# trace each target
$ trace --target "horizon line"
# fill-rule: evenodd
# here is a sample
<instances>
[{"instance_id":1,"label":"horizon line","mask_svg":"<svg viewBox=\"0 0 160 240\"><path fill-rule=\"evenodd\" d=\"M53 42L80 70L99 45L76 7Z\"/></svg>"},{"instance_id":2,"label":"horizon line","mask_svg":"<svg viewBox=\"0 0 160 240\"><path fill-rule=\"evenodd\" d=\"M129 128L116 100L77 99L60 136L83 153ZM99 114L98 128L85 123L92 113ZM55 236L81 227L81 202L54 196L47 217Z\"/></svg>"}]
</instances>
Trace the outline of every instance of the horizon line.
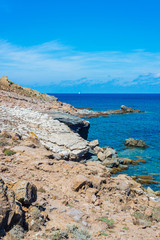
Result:
<instances>
[{"instance_id":1,"label":"horizon line","mask_svg":"<svg viewBox=\"0 0 160 240\"><path fill-rule=\"evenodd\" d=\"M48 95L53 94L74 94L78 95L86 94L160 94L160 92L158 93L151 92L145 93L81 93L79 94L78 92L76 93L68 93L62 92L64 93L47 93Z\"/></svg>"}]
</instances>

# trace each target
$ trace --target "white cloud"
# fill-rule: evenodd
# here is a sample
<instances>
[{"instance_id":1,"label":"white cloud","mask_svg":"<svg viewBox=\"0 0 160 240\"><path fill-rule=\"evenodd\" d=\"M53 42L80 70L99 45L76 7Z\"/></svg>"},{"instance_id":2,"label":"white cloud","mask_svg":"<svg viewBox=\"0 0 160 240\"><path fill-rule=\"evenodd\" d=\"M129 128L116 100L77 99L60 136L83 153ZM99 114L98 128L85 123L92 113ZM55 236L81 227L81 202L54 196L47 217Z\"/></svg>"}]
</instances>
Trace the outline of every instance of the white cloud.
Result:
<instances>
[{"instance_id":1,"label":"white cloud","mask_svg":"<svg viewBox=\"0 0 160 240\"><path fill-rule=\"evenodd\" d=\"M101 52L78 52L71 47L65 46L57 41L48 42L37 46L27 47L16 46L6 41L0 40L0 76L7 75L9 78L17 83L30 86L36 85L41 86L53 84L61 84L65 85L86 83L93 84L111 82L114 84L124 86L128 86L145 83L152 84L150 85L160 84L160 53L155 53L147 52L141 49L128 52L119 52L115 51Z\"/></svg>"}]
</instances>

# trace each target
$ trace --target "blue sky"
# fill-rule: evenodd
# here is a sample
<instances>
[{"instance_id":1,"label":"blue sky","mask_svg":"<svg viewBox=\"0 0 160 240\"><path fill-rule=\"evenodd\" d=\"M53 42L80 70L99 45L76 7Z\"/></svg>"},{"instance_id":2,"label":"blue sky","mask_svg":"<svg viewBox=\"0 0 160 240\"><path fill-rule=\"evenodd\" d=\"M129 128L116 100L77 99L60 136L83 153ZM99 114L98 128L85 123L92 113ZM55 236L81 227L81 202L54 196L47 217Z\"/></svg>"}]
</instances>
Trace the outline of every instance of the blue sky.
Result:
<instances>
[{"instance_id":1,"label":"blue sky","mask_svg":"<svg viewBox=\"0 0 160 240\"><path fill-rule=\"evenodd\" d=\"M122 0L83 0L79 1L71 0L30 0L26 1L18 0L0 0L0 76L6 75L16 83L26 86L34 88L43 92L93 92L112 93L151 92L156 93L160 92L160 2L157 0L136 0L132 1Z\"/></svg>"}]
</instances>

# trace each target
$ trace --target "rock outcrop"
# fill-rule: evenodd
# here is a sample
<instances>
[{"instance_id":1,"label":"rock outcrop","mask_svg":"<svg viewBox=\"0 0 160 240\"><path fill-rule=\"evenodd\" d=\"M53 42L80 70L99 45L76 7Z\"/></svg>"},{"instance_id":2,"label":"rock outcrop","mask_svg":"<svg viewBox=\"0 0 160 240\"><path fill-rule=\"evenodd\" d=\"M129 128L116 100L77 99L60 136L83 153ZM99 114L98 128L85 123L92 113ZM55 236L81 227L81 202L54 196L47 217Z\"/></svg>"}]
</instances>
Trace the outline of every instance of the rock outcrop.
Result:
<instances>
[{"instance_id":1,"label":"rock outcrop","mask_svg":"<svg viewBox=\"0 0 160 240\"><path fill-rule=\"evenodd\" d=\"M0 121L0 126L2 130L9 130L11 132L17 129L18 133L25 138L29 137L31 135L39 140L41 144L43 144L46 148L51 150L53 152L53 156L57 159L62 159L78 161L82 160L88 153L89 149L88 142L79 136L79 134L73 132L69 127L62 123L57 120L53 120L48 114L44 114L36 111L32 111L31 109L26 109L18 107L13 108L1 107L0 109L1 113L0 117L1 123ZM7 122L5 123L4 119L7 119Z\"/></svg>"},{"instance_id":2,"label":"rock outcrop","mask_svg":"<svg viewBox=\"0 0 160 240\"><path fill-rule=\"evenodd\" d=\"M0 230L8 231L9 230L15 225L17 224L23 226L24 224L24 216L21 204L18 202L16 200L14 191L8 188L2 179L0 179ZM2 232L3 234L3 231Z\"/></svg>"},{"instance_id":3,"label":"rock outcrop","mask_svg":"<svg viewBox=\"0 0 160 240\"><path fill-rule=\"evenodd\" d=\"M144 112L138 109L134 109L130 107L127 107L123 105L122 104L121 109L117 110L110 110L100 111L96 111L85 109L76 109L76 111L74 111L74 115L80 116L84 118L96 118L101 116L105 116L105 117L109 115L121 114L134 113L139 113Z\"/></svg>"},{"instance_id":4,"label":"rock outcrop","mask_svg":"<svg viewBox=\"0 0 160 240\"><path fill-rule=\"evenodd\" d=\"M128 113L141 112L140 110L136 110L130 107L124 106L126 105L121 105L121 111L123 111L123 113Z\"/></svg>"},{"instance_id":5,"label":"rock outcrop","mask_svg":"<svg viewBox=\"0 0 160 240\"><path fill-rule=\"evenodd\" d=\"M6 229L10 227L12 220L16 210L15 196L13 192L7 187L2 179L0 179L0 212L0 229Z\"/></svg>"},{"instance_id":6,"label":"rock outcrop","mask_svg":"<svg viewBox=\"0 0 160 240\"><path fill-rule=\"evenodd\" d=\"M123 114L141 111L133 110L124 106L119 110L113 111L97 112L86 110L79 110L68 104L64 104L58 101L47 101L42 98L35 98L11 91L13 83L4 78L2 78L4 89L0 91L0 170L2 179L0 179L0 237L2 236L4 240L19 240L24 238L28 240L67 239L85 239L90 240L115 239L132 240L143 239L147 240L160 238L160 204L159 191L154 192L151 188L145 190L138 181L141 180L146 180L146 176L133 176L133 179L125 175L119 175L115 177L110 174L117 172L117 169L124 170L131 164L138 164L145 162L141 159L133 160L124 158L124 159L118 157L116 150L110 147L100 147L98 140L89 142L82 138L81 129L88 128L87 122L71 116L69 114L80 116L84 112L88 118L91 114L95 117L106 114ZM90 155L94 157L94 161L87 160ZM54 110L57 119L52 116Z\"/></svg>"},{"instance_id":7,"label":"rock outcrop","mask_svg":"<svg viewBox=\"0 0 160 240\"><path fill-rule=\"evenodd\" d=\"M97 147L99 146L99 141L98 140L94 140L90 142L89 141L89 145L92 150L96 149L94 148Z\"/></svg>"},{"instance_id":8,"label":"rock outcrop","mask_svg":"<svg viewBox=\"0 0 160 240\"><path fill-rule=\"evenodd\" d=\"M89 125L87 122L81 121L71 116L75 116L83 118L96 118L100 116L104 116L105 117L109 115L116 114L138 113L142 112L142 111L121 105L121 109L117 110L94 111L87 109L79 109L74 107L69 104L60 102L54 96L46 94L42 94L35 90L29 88L23 87L13 83L13 82L7 79L9 78L5 76L0 79L0 102L4 102L5 106L12 107L19 105L19 106L38 110L42 112L51 111L51 114L53 114L53 111L60 114L65 113L69 114L70 116L66 115L62 116L62 115L57 118L69 126L75 131L79 133L82 137L86 139L88 131Z\"/></svg>"},{"instance_id":9,"label":"rock outcrop","mask_svg":"<svg viewBox=\"0 0 160 240\"><path fill-rule=\"evenodd\" d=\"M18 181L14 186L13 189L15 193L16 199L24 205L30 205L37 200L37 189L35 185L30 183L30 182L23 180L23 182L22 180Z\"/></svg>"},{"instance_id":10,"label":"rock outcrop","mask_svg":"<svg viewBox=\"0 0 160 240\"><path fill-rule=\"evenodd\" d=\"M82 138L87 139L88 135L89 127L90 129L90 124L89 122L84 120L80 118L67 113L56 112L54 111L49 111L48 114L55 120L57 120L65 124L73 131L79 134Z\"/></svg>"},{"instance_id":11,"label":"rock outcrop","mask_svg":"<svg viewBox=\"0 0 160 240\"><path fill-rule=\"evenodd\" d=\"M2 227L0 232L4 234L4 240L21 239L28 239L26 240L39 239L88 239L102 240L104 233L111 239L119 238L125 240L129 239L134 240L139 239L143 236L144 239L156 238L160 233L159 228L160 220L160 201L156 192L150 190L144 191L140 183L136 182L130 176L122 175L112 177L110 173L110 169L102 164L102 161L88 161L84 163L80 162L66 161L61 159L57 161L53 156L53 152L45 148L40 142L34 133L30 133L30 136L26 138L25 133L19 134L17 126L21 125L20 120L16 122L12 123L12 132L9 128L10 124L5 121L4 122L8 127L9 132L1 132L0 137L0 142L4 143L0 147L0 171L3 166L1 173L8 187L4 187L7 198L0 194L4 199L8 199L11 191L15 197L9 206L9 215L12 220L8 226L8 216L5 229ZM34 195L26 193L28 182L37 187L38 196L37 201L33 202L30 206L20 200L26 198L31 199ZM105 152L105 156L112 161L112 157L116 157L116 151L111 148L102 148L98 146L98 141L95 141L90 144L93 150ZM16 153L8 156L4 154L4 148L7 146ZM130 159L124 159L124 162L130 164ZM3 208L2 215L6 216L5 208ZM26 119L35 117L28 114ZM13 129L17 131L17 134L12 133ZM27 123L23 121L24 126ZM16 210L13 209L16 204Z\"/></svg>"},{"instance_id":12,"label":"rock outcrop","mask_svg":"<svg viewBox=\"0 0 160 240\"><path fill-rule=\"evenodd\" d=\"M36 232L40 231L42 226L46 223L46 218L41 212L40 207L30 205L37 200L37 191L36 187L31 183L24 180L20 180L14 184L10 184L14 187L8 187L1 178L0 180L0 238L5 236L5 240L19 240L24 238L25 233L29 230ZM25 207L28 206L28 208Z\"/></svg>"},{"instance_id":13,"label":"rock outcrop","mask_svg":"<svg viewBox=\"0 0 160 240\"><path fill-rule=\"evenodd\" d=\"M2 90L14 92L21 95L28 97L39 99L45 101L55 101L58 99L53 96L49 95L48 95L44 93L42 94L39 92L35 90L25 87L23 87L19 85L13 83L12 81L8 80L8 77L6 76L2 76L4 77L0 78L0 89Z\"/></svg>"},{"instance_id":14,"label":"rock outcrop","mask_svg":"<svg viewBox=\"0 0 160 240\"><path fill-rule=\"evenodd\" d=\"M97 146L93 149L95 154L97 154L98 159L102 162L103 165L109 168L118 167L120 163L117 152L116 151L116 150L111 147L101 147Z\"/></svg>"},{"instance_id":15,"label":"rock outcrop","mask_svg":"<svg viewBox=\"0 0 160 240\"><path fill-rule=\"evenodd\" d=\"M148 147L146 143L144 141L136 139L130 138L128 139L126 139L124 145L128 147L131 147L144 148Z\"/></svg>"},{"instance_id":16,"label":"rock outcrop","mask_svg":"<svg viewBox=\"0 0 160 240\"><path fill-rule=\"evenodd\" d=\"M83 188L81 187L88 185L86 186L92 185L90 181L85 176L81 175L77 175L75 178L74 180L73 178L73 184L72 189L75 191L79 191L79 189Z\"/></svg>"}]
</instances>

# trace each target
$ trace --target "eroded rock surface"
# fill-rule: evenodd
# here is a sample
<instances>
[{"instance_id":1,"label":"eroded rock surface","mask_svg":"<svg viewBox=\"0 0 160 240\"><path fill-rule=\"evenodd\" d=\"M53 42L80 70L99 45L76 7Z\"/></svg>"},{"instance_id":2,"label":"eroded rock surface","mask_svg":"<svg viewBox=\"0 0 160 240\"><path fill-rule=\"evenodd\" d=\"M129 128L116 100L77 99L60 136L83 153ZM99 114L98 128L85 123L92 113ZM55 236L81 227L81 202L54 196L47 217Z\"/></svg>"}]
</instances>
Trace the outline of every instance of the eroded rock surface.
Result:
<instances>
[{"instance_id":1,"label":"eroded rock surface","mask_svg":"<svg viewBox=\"0 0 160 240\"><path fill-rule=\"evenodd\" d=\"M0 169L2 180L0 180L0 233L4 234L3 240L23 239L27 240L70 239L75 239L100 240L104 239L119 240L135 240L139 239L143 240L160 239L160 204L159 191L155 192L151 189L144 190L138 181L137 177L133 179L125 175L120 175L112 178L110 166L114 171L114 166L125 169L128 164L139 164L139 162L128 159L119 159L117 153L113 148L107 147L99 147L98 141L96 140L89 143L74 132L65 124L42 112L53 111L78 115L86 113L86 117L93 113L94 117L98 114L123 114L128 113L125 106L116 111L107 111L102 113L88 112L90 110L79 110L67 104L64 104L58 101L47 102L41 99L36 99L21 95L15 92L9 92L0 89L0 99L1 103L0 112ZM99 160L93 161L86 161L86 156L89 152L98 155ZM130 112L139 112L137 109ZM77 161L84 159L84 161L79 162Z\"/></svg>"},{"instance_id":2,"label":"eroded rock surface","mask_svg":"<svg viewBox=\"0 0 160 240\"><path fill-rule=\"evenodd\" d=\"M116 151L116 150L110 147L102 147L96 146L93 150L97 155L98 159L102 162L103 165L109 168L118 167L120 163L120 158L119 160L118 155Z\"/></svg>"},{"instance_id":3,"label":"eroded rock surface","mask_svg":"<svg viewBox=\"0 0 160 240\"><path fill-rule=\"evenodd\" d=\"M124 145L125 143L125 146L129 147L133 147L144 148L148 147L146 143L142 140L135 139L131 138L127 139L126 138Z\"/></svg>"},{"instance_id":4,"label":"eroded rock surface","mask_svg":"<svg viewBox=\"0 0 160 240\"><path fill-rule=\"evenodd\" d=\"M138 183L131 178L125 175L120 175L116 177L111 177L110 170L103 165L100 161L88 161L85 163L61 160L58 161L52 157L52 151L46 149L41 143L35 145L36 135L26 139L22 137L14 139L15 134L3 132L0 135L0 139L16 152L10 156L5 155L3 150L5 146L0 147L1 166L5 167L9 170L1 172L1 173L9 188L14 190L20 181L32 182L37 188L37 201L33 202L31 206L27 206L21 203L16 200L19 204L16 209L16 217L25 215L25 220L28 225L28 229L24 229L20 223L15 224L14 228L11 224L11 229L6 230L5 240L15 236L23 238L26 240L41 239L76 239L76 235L81 239L92 239L97 240L108 239L135 240L140 239L149 240L151 237L157 240L160 233L159 228L159 213L160 201L154 192L144 191L140 183ZM125 163L131 163L126 158ZM11 222L16 222L14 217ZM95 141L94 146L98 147ZM106 238L103 233L107 234Z\"/></svg>"},{"instance_id":5,"label":"eroded rock surface","mask_svg":"<svg viewBox=\"0 0 160 240\"><path fill-rule=\"evenodd\" d=\"M25 219L24 214L21 203L20 203L16 197L14 192L11 188L7 187L3 180L1 178L0 181L0 231L0 237L2 233L3 235L3 230L5 236L5 231L9 231L11 228L12 230L15 225L19 226L21 229L25 227ZM8 239L14 239L13 236L9 238ZM14 237L16 238L15 239L20 239L18 238ZM14 232L14 230L11 231Z\"/></svg>"},{"instance_id":6,"label":"eroded rock surface","mask_svg":"<svg viewBox=\"0 0 160 240\"><path fill-rule=\"evenodd\" d=\"M87 139L88 135L89 127L90 127L90 123L87 121L80 118L66 113L54 112L49 111L48 114L55 120L57 120L65 124L73 131L79 134L82 138Z\"/></svg>"},{"instance_id":7,"label":"eroded rock surface","mask_svg":"<svg viewBox=\"0 0 160 240\"><path fill-rule=\"evenodd\" d=\"M18 181L14 186L13 189L17 200L23 204L24 205L30 205L37 200L37 189L35 185L29 182L24 180L22 180Z\"/></svg>"},{"instance_id":8,"label":"eroded rock surface","mask_svg":"<svg viewBox=\"0 0 160 240\"><path fill-rule=\"evenodd\" d=\"M29 137L30 133L39 139L40 142L48 149L52 150L54 157L58 159L64 159L75 160L77 161L82 159L88 153L89 149L88 142L83 139L77 134L70 130L70 128L63 123L61 123L57 120L53 120L48 114L44 114L39 112L28 109L17 107L14 108L0 107L1 114L0 117L0 126L2 130L9 130L10 128L10 132L15 130L19 132L25 138Z\"/></svg>"},{"instance_id":9,"label":"eroded rock surface","mask_svg":"<svg viewBox=\"0 0 160 240\"><path fill-rule=\"evenodd\" d=\"M82 124L77 122L80 120L77 120L73 117L73 120L71 116L75 116L86 118L95 118L101 116L105 116L105 117L112 114L121 114L134 113L138 113L142 112L142 111L121 105L121 109L117 110L94 111L93 110L83 109L79 109L74 107L69 104L60 102L54 96L48 95L44 93L42 94L39 92L35 90L28 88L19 86L19 85L13 83L13 82L7 79L9 78L5 76L1 78L0 79L0 100L1 104L3 104L8 107L20 106L24 108L30 108L43 112L50 111L52 115L53 114L55 110L55 114L60 113L66 113L71 115L67 118L70 118L66 121L64 115L62 118L65 123L65 120L67 125L70 124L74 131L80 132L78 133L85 138L87 137L87 133L88 123L87 123L83 121L83 124L81 125ZM81 129L83 129L82 133ZM85 129L86 131L83 130Z\"/></svg>"},{"instance_id":10,"label":"eroded rock surface","mask_svg":"<svg viewBox=\"0 0 160 240\"><path fill-rule=\"evenodd\" d=\"M0 179L0 229L6 229L10 227L12 220L16 210L16 205L14 192L8 188L2 179Z\"/></svg>"},{"instance_id":11,"label":"eroded rock surface","mask_svg":"<svg viewBox=\"0 0 160 240\"><path fill-rule=\"evenodd\" d=\"M14 92L16 93L24 96L33 98L38 99L45 101L55 101L58 99L53 96L49 95L48 95L44 93L42 94L39 92L35 90L25 87L23 87L19 85L13 83L12 81L8 80L8 77L6 76L2 76L4 77L0 78L0 89L2 90Z\"/></svg>"}]
</instances>

